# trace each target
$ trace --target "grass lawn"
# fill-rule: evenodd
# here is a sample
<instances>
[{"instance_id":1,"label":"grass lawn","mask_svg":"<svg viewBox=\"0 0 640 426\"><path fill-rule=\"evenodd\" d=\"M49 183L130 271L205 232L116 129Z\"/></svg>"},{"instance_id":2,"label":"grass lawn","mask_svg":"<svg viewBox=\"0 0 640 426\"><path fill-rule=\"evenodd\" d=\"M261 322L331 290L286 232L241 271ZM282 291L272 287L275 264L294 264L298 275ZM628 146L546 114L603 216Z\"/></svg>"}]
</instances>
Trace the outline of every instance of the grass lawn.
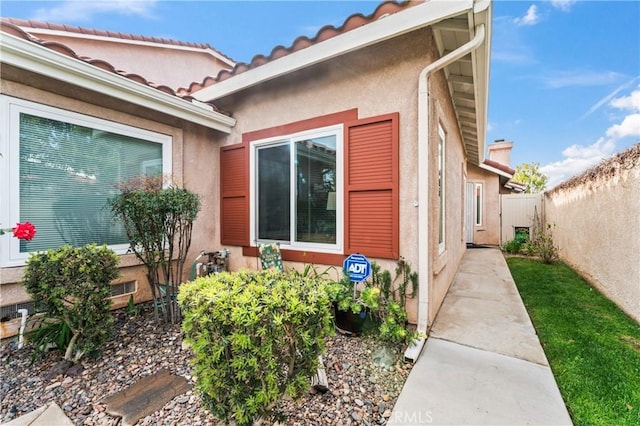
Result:
<instances>
[{"instance_id":1,"label":"grass lawn","mask_svg":"<svg viewBox=\"0 0 640 426\"><path fill-rule=\"evenodd\" d=\"M640 325L588 284L584 279L563 263L547 265L533 259L515 257L507 259L511 272L540 339L561 392L575 425L640 425Z\"/></svg>"}]
</instances>

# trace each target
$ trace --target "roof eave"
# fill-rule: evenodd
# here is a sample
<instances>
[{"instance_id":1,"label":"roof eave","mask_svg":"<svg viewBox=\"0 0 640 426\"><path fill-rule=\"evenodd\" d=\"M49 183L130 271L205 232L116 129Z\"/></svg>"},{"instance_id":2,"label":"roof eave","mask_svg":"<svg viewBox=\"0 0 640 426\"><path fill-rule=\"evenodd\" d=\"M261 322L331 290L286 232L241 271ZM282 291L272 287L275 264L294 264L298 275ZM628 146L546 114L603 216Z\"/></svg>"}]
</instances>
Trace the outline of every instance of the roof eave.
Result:
<instances>
[{"instance_id":1,"label":"roof eave","mask_svg":"<svg viewBox=\"0 0 640 426\"><path fill-rule=\"evenodd\" d=\"M503 186L506 188L515 192L523 192L527 189L525 185L510 181L509 181Z\"/></svg>"},{"instance_id":2,"label":"roof eave","mask_svg":"<svg viewBox=\"0 0 640 426\"><path fill-rule=\"evenodd\" d=\"M453 16L468 12L473 9L474 0L431 0L410 8L410 13L399 12L332 38L292 53L283 57L260 66L236 75L193 93L192 96L201 101L210 102L215 100L287 74L348 53L436 23Z\"/></svg>"},{"instance_id":3,"label":"roof eave","mask_svg":"<svg viewBox=\"0 0 640 426\"><path fill-rule=\"evenodd\" d=\"M497 168L490 166L484 163L480 163L482 164L479 164L479 167L485 170L493 173L506 178L510 180L513 176L513 175L506 172Z\"/></svg>"},{"instance_id":4,"label":"roof eave","mask_svg":"<svg viewBox=\"0 0 640 426\"><path fill-rule=\"evenodd\" d=\"M232 118L189 102L151 87L140 84L120 75L108 72L82 61L59 53L38 44L4 33L0 33L0 42L2 49L1 62L59 80L137 105L174 116L178 118L229 134L236 121Z\"/></svg>"},{"instance_id":5,"label":"roof eave","mask_svg":"<svg viewBox=\"0 0 640 426\"><path fill-rule=\"evenodd\" d=\"M490 60L492 29L492 9L490 0L476 0L474 7L473 15L474 31L480 25L484 25L486 34L484 43L475 51L472 54L473 73L476 109L477 142L478 156L469 159L473 164L482 165L484 158L486 135L486 128L488 113L488 103L490 68Z\"/></svg>"}]
</instances>

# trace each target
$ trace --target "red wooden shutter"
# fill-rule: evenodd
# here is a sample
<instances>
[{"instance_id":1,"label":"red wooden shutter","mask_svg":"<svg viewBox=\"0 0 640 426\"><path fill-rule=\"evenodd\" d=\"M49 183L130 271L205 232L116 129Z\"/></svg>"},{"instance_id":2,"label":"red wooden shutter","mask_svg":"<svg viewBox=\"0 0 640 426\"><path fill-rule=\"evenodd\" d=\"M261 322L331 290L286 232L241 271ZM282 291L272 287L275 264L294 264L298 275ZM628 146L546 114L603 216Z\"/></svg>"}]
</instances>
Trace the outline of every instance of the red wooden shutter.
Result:
<instances>
[{"instance_id":1,"label":"red wooden shutter","mask_svg":"<svg viewBox=\"0 0 640 426\"><path fill-rule=\"evenodd\" d=\"M358 253L373 257L395 259L399 258L399 141L398 112L387 115L360 120L345 124L345 254Z\"/></svg>"},{"instance_id":2,"label":"red wooden shutter","mask_svg":"<svg viewBox=\"0 0 640 426\"><path fill-rule=\"evenodd\" d=\"M249 175L247 154L248 150L247 144L236 144L221 148L220 160L221 164L220 188L221 196L221 244L249 246L249 190L248 185Z\"/></svg>"}]
</instances>

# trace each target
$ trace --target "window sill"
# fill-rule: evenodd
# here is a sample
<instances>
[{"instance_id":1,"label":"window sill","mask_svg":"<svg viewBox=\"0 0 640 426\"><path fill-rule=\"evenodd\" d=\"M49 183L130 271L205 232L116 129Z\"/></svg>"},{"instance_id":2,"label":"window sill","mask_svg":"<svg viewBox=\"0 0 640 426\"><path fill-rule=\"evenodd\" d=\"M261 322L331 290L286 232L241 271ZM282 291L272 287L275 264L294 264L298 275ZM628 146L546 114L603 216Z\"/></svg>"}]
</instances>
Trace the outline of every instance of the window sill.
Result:
<instances>
[{"instance_id":1,"label":"window sill","mask_svg":"<svg viewBox=\"0 0 640 426\"><path fill-rule=\"evenodd\" d=\"M448 252L446 249L441 253L440 253L434 262L433 271L434 275L436 276L440 274L446 265L448 261Z\"/></svg>"},{"instance_id":2,"label":"window sill","mask_svg":"<svg viewBox=\"0 0 640 426\"><path fill-rule=\"evenodd\" d=\"M313 264L322 264L327 265L342 266L345 256L344 254L325 253L319 252L285 249L281 249L281 255L283 261L299 262ZM243 246L243 256L259 257L257 247L250 246L252 247Z\"/></svg>"}]
</instances>

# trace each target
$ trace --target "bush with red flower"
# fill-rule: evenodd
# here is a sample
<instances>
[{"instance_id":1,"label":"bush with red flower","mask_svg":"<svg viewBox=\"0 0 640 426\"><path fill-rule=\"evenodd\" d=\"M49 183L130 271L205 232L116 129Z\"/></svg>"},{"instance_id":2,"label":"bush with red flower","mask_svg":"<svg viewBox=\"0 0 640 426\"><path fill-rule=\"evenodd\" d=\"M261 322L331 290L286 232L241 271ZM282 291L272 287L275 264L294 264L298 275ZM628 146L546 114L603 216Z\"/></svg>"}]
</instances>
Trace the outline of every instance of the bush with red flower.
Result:
<instances>
[{"instance_id":1,"label":"bush with red flower","mask_svg":"<svg viewBox=\"0 0 640 426\"><path fill-rule=\"evenodd\" d=\"M0 235L10 232L12 232L13 236L21 240L25 240L29 241L33 239L36 233L36 229L34 225L27 221L23 223L17 223L15 227L11 228L6 228L4 229L0 228Z\"/></svg>"}]
</instances>

